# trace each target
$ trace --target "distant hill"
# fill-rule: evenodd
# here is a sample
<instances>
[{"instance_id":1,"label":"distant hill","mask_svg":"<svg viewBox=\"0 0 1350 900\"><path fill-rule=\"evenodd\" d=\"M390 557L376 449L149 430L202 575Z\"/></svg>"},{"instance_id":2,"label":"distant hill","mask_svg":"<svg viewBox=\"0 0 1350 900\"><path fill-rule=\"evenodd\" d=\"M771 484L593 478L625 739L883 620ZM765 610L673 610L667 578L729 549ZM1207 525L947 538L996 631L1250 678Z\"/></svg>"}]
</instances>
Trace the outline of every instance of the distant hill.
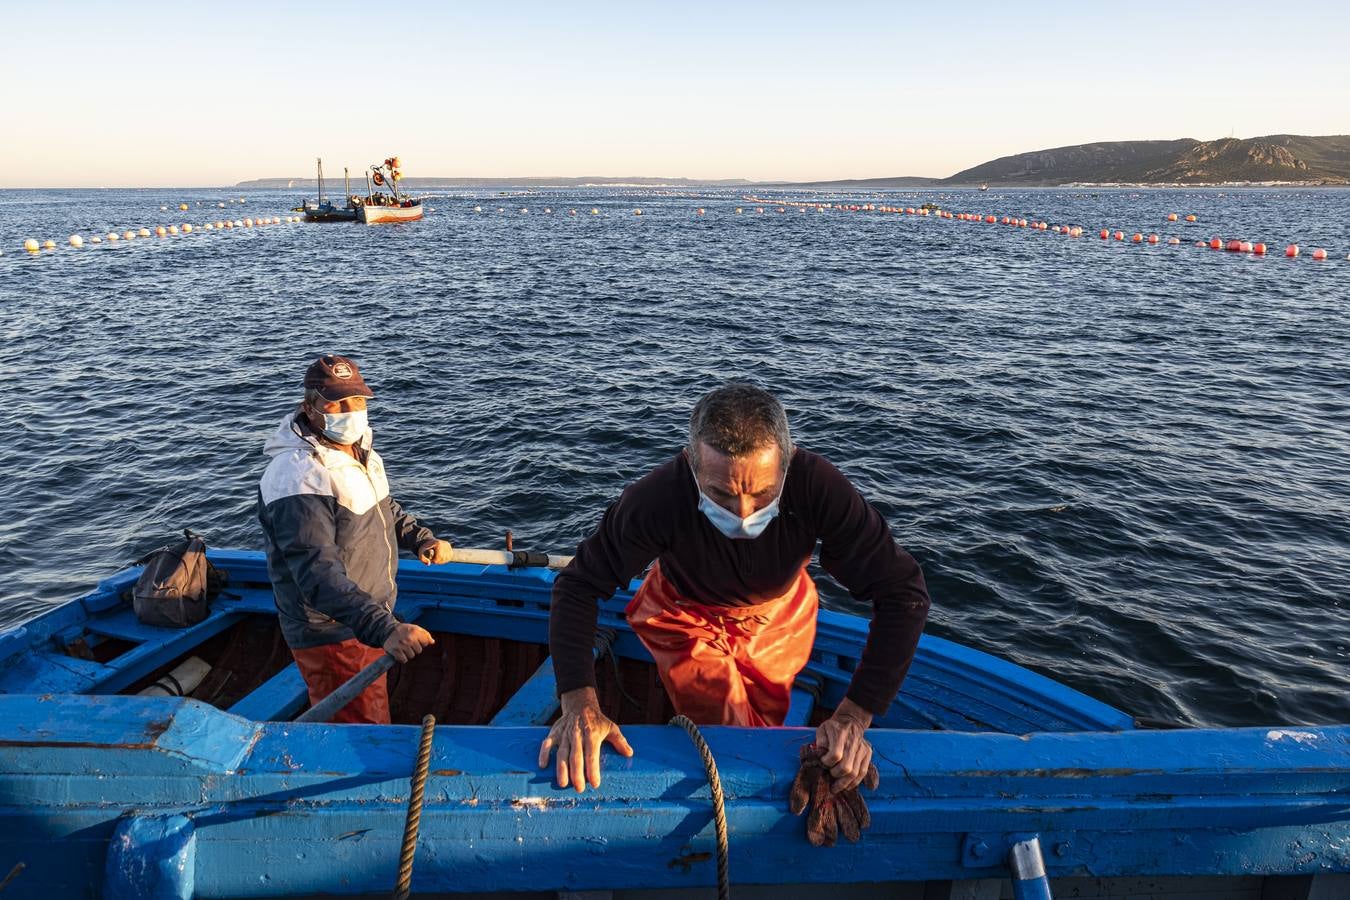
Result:
<instances>
[{"instance_id":1,"label":"distant hill","mask_svg":"<svg viewBox=\"0 0 1350 900\"><path fill-rule=\"evenodd\" d=\"M890 177L804 182L780 183L776 185L797 188L804 188L838 190L907 188L926 187L941 184L941 179L913 176Z\"/></svg>"},{"instance_id":2,"label":"distant hill","mask_svg":"<svg viewBox=\"0 0 1350 900\"><path fill-rule=\"evenodd\" d=\"M1035 151L997 159L963 171L940 182L945 185L1054 186L1078 182L1099 183L1162 183L1207 184L1243 181L1275 181L1332 184L1350 184L1350 136L1318 136L1276 135L1249 139L1227 138L1204 142L1192 139L1095 143Z\"/></svg>"}]
</instances>

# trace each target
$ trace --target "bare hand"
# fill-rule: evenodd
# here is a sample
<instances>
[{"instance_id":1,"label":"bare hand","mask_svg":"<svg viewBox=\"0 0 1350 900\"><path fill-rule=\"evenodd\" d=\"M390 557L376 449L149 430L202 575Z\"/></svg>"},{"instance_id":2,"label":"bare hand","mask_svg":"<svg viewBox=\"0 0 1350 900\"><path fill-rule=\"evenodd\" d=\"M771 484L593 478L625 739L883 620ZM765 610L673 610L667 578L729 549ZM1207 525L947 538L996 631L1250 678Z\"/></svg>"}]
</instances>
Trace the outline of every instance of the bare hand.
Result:
<instances>
[{"instance_id":1,"label":"bare hand","mask_svg":"<svg viewBox=\"0 0 1350 900\"><path fill-rule=\"evenodd\" d=\"M426 565L443 564L450 561L452 548L451 543L445 540L433 539L420 544L416 554L418 559Z\"/></svg>"},{"instance_id":2,"label":"bare hand","mask_svg":"<svg viewBox=\"0 0 1350 900\"><path fill-rule=\"evenodd\" d=\"M633 751L616 724L602 713L594 687L585 687L564 693L561 698L562 711L540 748L538 763L540 769L548 768L550 753L557 749L556 778L558 787L565 788L571 785L580 793L588 782L592 788L600 787L600 751L602 744L608 743L624 757L633 757Z\"/></svg>"},{"instance_id":3,"label":"bare hand","mask_svg":"<svg viewBox=\"0 0 1350 900\"><path fill-rule=\"evenodd\" d=\"M435 643L434 639L428 631L416 625L408 623L401 623L383 644L383 649L392 656L400 663L406 663L416 656L425 648Z\"/></svg>"},{"instance_id":4,"label":"bare hand","mask_svg":"<svg viewBox=\"0 0 1350 900\"><path fill-rule=\"evenodd\" d=\"M831 789L834 793L857 788L868 773L873 753L871 745L864 737L865 729L871 725L872 714L845 697L832 716L817 727L816 746L826 750L820 761L822 766L828 770L833 778Z\"/></svg>"}]
</instances>

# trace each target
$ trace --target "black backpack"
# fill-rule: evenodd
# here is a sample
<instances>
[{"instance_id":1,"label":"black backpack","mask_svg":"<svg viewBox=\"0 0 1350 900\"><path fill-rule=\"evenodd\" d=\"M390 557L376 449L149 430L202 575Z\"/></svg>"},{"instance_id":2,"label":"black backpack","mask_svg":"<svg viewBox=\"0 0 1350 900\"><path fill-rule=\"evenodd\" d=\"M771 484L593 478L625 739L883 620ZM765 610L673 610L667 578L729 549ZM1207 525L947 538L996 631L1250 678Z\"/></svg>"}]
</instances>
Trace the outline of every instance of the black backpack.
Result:
<instances>
[{"instance_id":1,"label":"black backpack","mask_svg":"<svg viewBox=\"0 0 1350 900\"><path fill-rule=\"evenodd\" d=\"M209 605L228 582L228 575L214 566L206 557L206 544L203 538L185 528L183 540L151 552L135 563L145 567L131 593L132 605L138 620L147 625L183 628L202 622L209 615Z\"/></svg>"}]
</instances>

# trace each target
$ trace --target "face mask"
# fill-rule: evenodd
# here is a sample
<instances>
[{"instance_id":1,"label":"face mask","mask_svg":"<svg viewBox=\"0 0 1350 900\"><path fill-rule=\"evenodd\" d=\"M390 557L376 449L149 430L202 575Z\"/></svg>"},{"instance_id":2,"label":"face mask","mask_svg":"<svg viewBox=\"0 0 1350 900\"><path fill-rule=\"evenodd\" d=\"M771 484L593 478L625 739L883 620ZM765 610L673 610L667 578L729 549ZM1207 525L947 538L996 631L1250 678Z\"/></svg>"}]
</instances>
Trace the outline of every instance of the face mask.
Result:
<instances>
[{"instance_id":1,"label":"face mask","mask_svg":"<svg viewBox=\"0 0 1350 900\"><path fill-rule=\"evenodd\" d=\"M354 444L361 439L368 427L367 411L363 410L333 414L323 413L324 425L323 432L326 437L340 445L349 445Z\"/></svg>"},{"instance_id":2,"label":"face mask","mask_svg":"<svg viewBox=\"0 0 1350 900\"><path fill-rule=\"evenodd\" d=\"M756 511L744 519L718 505L699 490L699 509L717 530L730 539L753 539L758 537L778 514L781 495L768 505Z\"/></svg>"}]
</instances>

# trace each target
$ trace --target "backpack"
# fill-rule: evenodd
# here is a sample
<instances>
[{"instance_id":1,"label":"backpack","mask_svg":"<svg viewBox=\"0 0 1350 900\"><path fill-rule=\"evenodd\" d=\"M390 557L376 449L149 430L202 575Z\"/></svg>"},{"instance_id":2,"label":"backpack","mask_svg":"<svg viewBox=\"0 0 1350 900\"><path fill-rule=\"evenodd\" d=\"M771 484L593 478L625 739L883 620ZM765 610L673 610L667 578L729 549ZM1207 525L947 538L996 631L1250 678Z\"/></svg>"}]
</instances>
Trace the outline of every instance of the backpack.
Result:
<instances>
[{"instance_id":1,"label":"backpack","mask_svg":"<svg viewBox=\"0 0 1350 900\"><path fill-rule=\"evenodd\" d=\"M138 620L147 625L182 628L197 624L208 616L210 603L228 582L228 575L214 566L206 557L206 544L203 538L185 528L183 540L153 551L136 562L145 568L131 592L132 605Z\"/></svg>"}]
</instances>

